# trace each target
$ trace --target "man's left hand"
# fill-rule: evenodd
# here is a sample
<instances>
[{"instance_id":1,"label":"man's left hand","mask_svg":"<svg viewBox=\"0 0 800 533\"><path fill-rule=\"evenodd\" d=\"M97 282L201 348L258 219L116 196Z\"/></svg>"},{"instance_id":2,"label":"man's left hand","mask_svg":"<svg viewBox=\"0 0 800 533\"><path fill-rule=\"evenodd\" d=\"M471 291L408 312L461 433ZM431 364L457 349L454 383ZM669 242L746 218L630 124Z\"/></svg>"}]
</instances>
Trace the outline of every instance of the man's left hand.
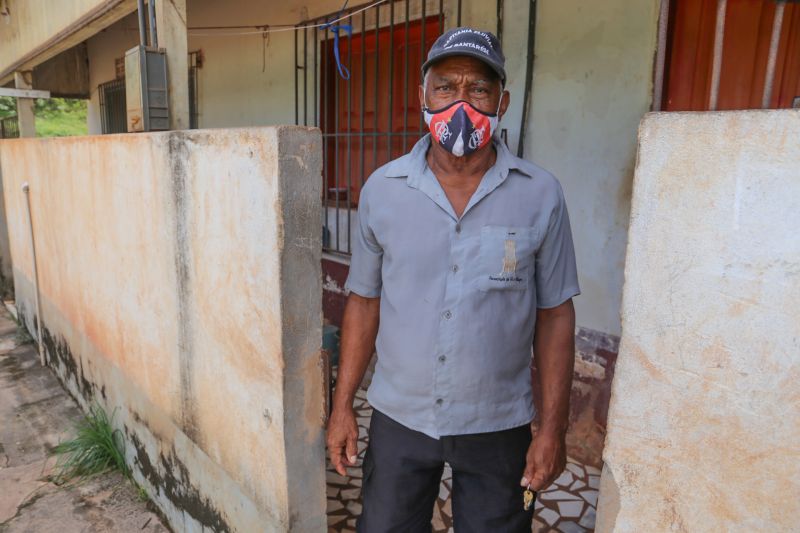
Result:
<instances>
[{"instance_id":1,"label":"man's left hand","mask_svg":"<svg viewBox=\"0 0 800 533\"><path fill-rule=\"evenodd\" d=\"M529 447L526 457L526 465L521 483L522 486L538 492L547 487L564 471L566 464L566 450L565 435L554 432L547 432L540 429Z\"/></svg>"}]
</instances>

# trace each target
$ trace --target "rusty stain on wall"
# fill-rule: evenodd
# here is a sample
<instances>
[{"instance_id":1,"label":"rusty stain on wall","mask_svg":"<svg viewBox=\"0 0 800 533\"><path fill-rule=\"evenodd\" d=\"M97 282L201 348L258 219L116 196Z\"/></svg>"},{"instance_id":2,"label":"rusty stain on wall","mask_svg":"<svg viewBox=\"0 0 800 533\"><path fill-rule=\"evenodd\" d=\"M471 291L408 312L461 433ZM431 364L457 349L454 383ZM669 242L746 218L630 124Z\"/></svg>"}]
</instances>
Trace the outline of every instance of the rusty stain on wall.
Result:
<instances>
[{"instance_id":1,"label":"rusty stain on wall","mask_svg":"<svg viewBox=\"0 0 800 533\"><path fill-rule=\"evenodd\" d=\"M800 113L791 110L712 113L649 114L641 123L622 311L623 331L612 392L596 531L794 531L800 514L800 354L800 241L795 234L800 222L800 144L773 142L777 139L800 139Z\"/></svg>"},{"instance_id":2,"label":"rusty stain on wall","mask_svg":"<svg viewBox=\"0 0 800 533\"><path fill-rule=\"evenodd\" d=\"M321 338L320 199L321 146L319 132L301 127L266 128L4 141L0 145L17 304L29 329L35 332L31 253L20 183L30 181L47 358L64 385L83 407L96 400L119 415L114 419L127 436L126 455L137 481L146 487L176 530L248 531L325 528L325 501L322 379L318 361Z\"/></svg>"}]
</instances>

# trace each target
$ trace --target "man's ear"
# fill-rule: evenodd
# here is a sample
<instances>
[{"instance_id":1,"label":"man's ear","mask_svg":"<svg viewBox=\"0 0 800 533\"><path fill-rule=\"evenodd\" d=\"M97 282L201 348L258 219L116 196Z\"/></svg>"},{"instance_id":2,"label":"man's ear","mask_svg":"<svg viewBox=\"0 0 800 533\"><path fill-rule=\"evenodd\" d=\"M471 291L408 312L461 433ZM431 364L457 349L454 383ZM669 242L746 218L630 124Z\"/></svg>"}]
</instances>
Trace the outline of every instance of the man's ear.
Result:
<instances>
[{"instance_id":1,"label":"man's ear","mask_svg":"<svg viewBox=\"0 0 800 533\"><path fill-rule=\"evenodd\" d=\"M498 116L501 119L506 112L510 104L510 94L508 90L504 90L501 96L501 98Z\"/></svg>"},{"instance_id":2,"label":"man's ear","mask_svg":"<svg viewBox=\"0 0 800 533\"><path fill-rule=\"evenodd\" d=\"M420 104L420 109L424 109L425 105L424 96L424 89L423 85L419 85L418 88L418 96Z\"/></svg>"}]
</instances>

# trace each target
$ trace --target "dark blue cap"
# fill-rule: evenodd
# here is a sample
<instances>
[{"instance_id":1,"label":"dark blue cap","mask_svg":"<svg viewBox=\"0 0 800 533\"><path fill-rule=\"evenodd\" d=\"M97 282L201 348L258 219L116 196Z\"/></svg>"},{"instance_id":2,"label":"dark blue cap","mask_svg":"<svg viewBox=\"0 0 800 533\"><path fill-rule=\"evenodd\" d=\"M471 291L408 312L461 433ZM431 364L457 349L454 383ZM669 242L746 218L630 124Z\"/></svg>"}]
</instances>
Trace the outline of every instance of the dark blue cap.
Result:
<instances>
[{"instance_id":1,"label":"dark blue cap","mask_svg":"<svg viewBox=\"0 0 800 533\"><path fill-rule=\"evenodd\" d=\"M484 62L494 70L499 76L505 86L506 76L504 66L505 60L500 43L496 36L492 33L468 27L459 27L448 31L437 39L428 53L427 59L422 66L423 75L432 64L447 57L464 55L474 57Z\"/></svg>"}]
</instances>

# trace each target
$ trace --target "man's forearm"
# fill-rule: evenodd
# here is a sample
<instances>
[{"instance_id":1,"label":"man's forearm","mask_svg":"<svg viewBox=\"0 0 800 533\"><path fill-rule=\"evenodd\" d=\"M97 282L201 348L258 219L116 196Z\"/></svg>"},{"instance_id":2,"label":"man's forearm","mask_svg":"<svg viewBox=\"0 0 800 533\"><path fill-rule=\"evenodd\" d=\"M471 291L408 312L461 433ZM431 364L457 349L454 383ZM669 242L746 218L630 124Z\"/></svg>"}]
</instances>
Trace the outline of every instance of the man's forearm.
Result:
<instances>
[{"instance_id":1,"label":"man's forearm","mask_svg":"<svg viewBox=\"0 0 800 533\"><path fill-rule=\"evenodd\" d=\"M355 393L360 385L374 350L378 327L380 298L367 298L351 293L348 298L343 319L339 367L336 386L333 401L333 408L352 408Z\"/></svg>"},{"instance_id":2,"label":"man's forearm","mask_svg":"<svg viewBox=\"0 0 800 533\"><path fill-rule=\"evenodd\" d=\"M574 308L571 299L555 308L538 310L534 343L534 356L541 384L542 398L540 430L559 435L565 434L568 426L570 396L574 362L574 340L575 318Z\"/></svg>"}]
</instances>

